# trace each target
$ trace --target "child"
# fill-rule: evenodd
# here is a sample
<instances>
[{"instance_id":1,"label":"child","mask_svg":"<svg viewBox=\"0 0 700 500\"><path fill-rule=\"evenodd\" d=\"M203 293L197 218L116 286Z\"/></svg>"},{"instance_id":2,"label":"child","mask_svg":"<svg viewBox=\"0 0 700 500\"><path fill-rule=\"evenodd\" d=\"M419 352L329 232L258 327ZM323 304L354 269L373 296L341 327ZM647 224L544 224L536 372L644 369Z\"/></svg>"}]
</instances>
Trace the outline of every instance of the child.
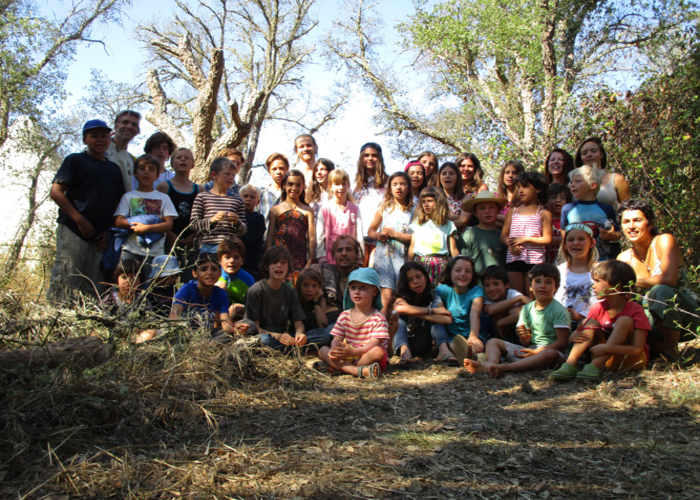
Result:
<instances>
[{"instance_id":1,"label":"child","mask_svg":"<svg viewBox=\"0 0 700 500\"><path fill-rule=\"evenodd\" d=\"M335 169L335 165L330 159L320 158L317 162L314 168L313 175L310 183L307 187L306 195L305 195L307 204L312 208L317 215L321 205L329 199L329 174Z\"/></svg>"},{"instance_id":2,"label":"child","mask_svg":"<svg viewBox=\"0 0 700 500\"><path fill-rule=\"evenodd\" d=\"M411 183L411 193L414 206L417 206L422 191L427 185L427 180L425 168L419 161L411 161L405 166L404 170L409 176Z\"/></svg>"},{"instance_id":3,"label":"child","mask_svg":"<svg viewBox=\"0 0 700 500\"><path fill-rule=\"evenodd\" d=\"M558 183L554 183L549 185L547 193L547 203L548 209L552 214L552 242L547 248L546 262L555 263L563 240L561 228L561 210L567 203L571 203L573 197L567 185Z\"/></svg>"},{"instance_id":4,"label":"child","mask_svg":"<svg viewBox=\"0 0 700 500\"><path fill-rule=\"evenodd\" d=\"M330 347L322 347L318 353L322 361L314 364L315 369L332 373L339 371L353 375L359 378L376 378L388 367L388 323L380 311L382 307L379 278L375 270L368 268L360 268L350 273L344 297L344 310L340 315L331 333L333 339Z\"/></svg>"},{"instance_id":5,"label":"child","mask_svg":"<svg viewBox=\"0 0 700 500\"><path fill-rule=\"evenodd\" d=\"M245 221L245 211L242 199L236 195L228 196L227 191L233 183L235 166L228 158L219 157L212 162L210 168L210 175L214 183L212 190L201 192L196 197L192 209L191 218L192 226L197 235L201 253L216 253L217 246L223 239L244 234L247 228Z\"/></svg>"},{"instance_id":6,"label":"child","mask_svg":"<svg viewBox=\"0 0 700 500\"><path fill-rule=\"evenodd\" d=\"M509 273L511 286L522 293L526 293L530 286L527 280L528 272L537 264L545 262L546 246L550 244L552 231L551 213L543 207L546 197L546 185L543 175L535 172L526 172L518 176L516 181L520 205L509 210L504 223L501 236L501 241L508 246L506 257L506 269Z\"/></svg>"},{"instance_id":7,"label":"child","mask_svg":"<svg viewBox=\"0 0 700 500\"><path fill-rule=\"evenodd\" d=\"M325 335L325 340L321 341L321 345L327 345L331 343L330 331L326 328L329 324L328 318L326 314L326 300L324 295L323 278L321 274L318 270L311 268L305 268L299 274L296 283L296 289L302 309L306 316L303 322L307 337L318 338Z\"/></svg>"},{"instance_id":8,"label":"child","mask_svg":"<svg viewBox=\"0 0 700 500\"><path fill-rule=\"evenodd\" d=\"M410 180L407 174L403 172L396 172L389 177L388 188L383 202L378 208L368 231L368 236L377 240L374 262L372 267L376 270L380 278L382 301L384 308L382 312L386 317L393 303L396 284L399 278L399 272L406 259L406 250L411 241L409 228L413 215L413 203L410 188Z\"/></svg>"},{"instance_id":9,"label":"child","mask_svg":"<svg viewBox=\"0 0 700 500\"><path fill-rule=\"evenodd\" d=\"M569 187L573 196L578 200L563 206L561 213L561 223L563 227L575 222L587 224L591 229L595 238L599 261L615 259L620 252L620 240L622 236L621 229L617 221L613 207L597 200L596 197L600 187L600 179L603 172L586 164L571 171Z\"/></svg>"},{"instance_id":10,"label":"child","mask_svg":"<svg viewBox=\"0 0 700 500\"><path fill-rule=\"evenodd\" d=\"M475 215L479 223L469 231L465 231L457 241L461 253L472 257L475 262L475 272L479 276L487 266L496 266L505 267L506 247L501 240L501 230L497 227L499 210L506 205L506 199L494 196L490 191L481 191L473 198L464 201L462 206L465 213Z\"/></svg>"},{"instance_id":11,"label":"child","mask_svg":"<svg viewBox=\"0 0 700 500\"><path fill-rule=\"evenodd\" d=\"M316 236L314 228L314 211L305 203L304 194L304 176L300 170L292 169L285 174L282 181L282 192L279 204L273 206L269 213L269 222L267 234L267 248L274 246L283 246L288 249L292 257L290 264L290 272L292 276L313 263L316 246Z\"/></svg>"},{"instance_id":12,"label":"child","mask_svg":"<svg viewBox=\"0 0 700 500\"><path fill-rule=\"evenodd\" d=\"M430 151L424 151L417 156L417 161L421 163L425 169L426 187L433 187L438 186L439 181L438 178L438 166L439 162L436 154Z\"/></svg>"},{"instance_id":13,"label":"child","mask_svg":"<svg viewBox=\"0 0 700 500\"><path fill-rule=\"evenodd\" d=\"M460 153L455 160L461 179L462 187L464 192L464 196L469 199L475 197L480 192L489 189L483 181L485 174L480 161L476 155L472 153Z\"/></svg>"},{"instance_id":14,"label":"child","mask_svg":"<svg viewBox=\"0 0 700 500\"><path fill-rule=\"evenodd\" d=\"M255 324L261 336L262 344L277 350L286 351L295 346L303 346L308 344L323 345L324 340L328 340L325 333L315 338L309 338L305 331L303 323L305 316L300 304L298 295L295 290L284 282L289 273L289 264L291 260L291 256L285 247L275 246L266 250L261 263L262 280L254 284L248 291L246 299L245 316L248 321Z\"/></svg>"},{"instance_id":15,"label":"child","mask_svg":"<svg viewBox=\"0 0 700 500\"><path fill-rule=\"evenodd\" d=\"M224 157L230 160L235 165L234 180L232 186L227 191L227 196L240 196L240 188L235 179L241 167L245 162L246 158L240 150L235 148L226 148L219 152L219 157ZM214 184L214 182L210 180L204 186L205 191L210 191Z\"/></svg>"},{"instance_id":16,"label":"child","mask_svg":"<svg viewBox=\"0 0 700 500\"><path fill-rule=\"evenodd\" d=\"M168 171L165 166L166 161L172 156L177 146L169 135L163 132L154 132L147 140L144 146L144 153L153 156L158 160L159 166L158 175L153 184L153 188L157 189L159 185L173 178L175 173ZM132 176L131 189L134 190L138 188L138 183L134 176Z\"/></svg>"},{"instance_id":17,"label":"child","mask_svg":"<svg viewBox=\"0 0 700 500\"><path fill-rule=\"evenodd\" d=\"M509 279L507 271L499 266L489 266L480 274L485 293L484 302L484 314L482 314L482 322L485 330L489 333L489 337L500 338L512 343L518 343L519 341L514 331L515 326L518 320L522 306L531 302L532 299L509 287Z\"/></svg>"},{"instance_id":18,"label":"child","mask_svg":"<svg viewBox=\"0 0 700 500\"><path fill-rule=\"evenodd\" d=\"M452 315L444 306L442 300L432 290L430 284L430 278L424 267L419 262L407 262L400 270L397 291L398 297L394 305L394 312L399 315L399 326L393 340L393 350L401 357L400 366L406 366L412 363L414 355L425 356L431 352L434 341L438 351L437 359L444 362L450 361L457 362L448 346L449 341L445 326L452 324Z\"/></svg>"},{"instance_id":19,"label":"child","mask_svg":"<svg viewBox=\"0 0 700 500\"><path fill-rule=\"evenodd\" d=\"M455 238L456 228L454 224L449 218L449 210L443 189L436 187L428 187L421 192L420 200L414 222L408 227L413 232L407 256L409 261L414 259L422 264L428 272L433 286L437 285L439 277L450 258L459 255Z\"/></svg>"},{"instance_id":20,"label":"child","mask_svg":"<svg viewBox=\"0 0 700 500\"><path fill-rule=\"evenodd\" d=\"M636 281L636 274L630 265L621 261L609 260L596 265L593 270L594 289L597 297L602 300L593 305L584 324L571 335L572 348L567 360L559 369L552 372L550 378L559 381L577 380L594 381L600 380L602 371L624 369L643 370L648 360L648 350L646 338L651 326L642 306L630 300L631 287ZM578 363L582 356L588 350L593 360L578 371Z\"/></svg>"},{"instance_id":21,"label":"child","mask_svg":"<svg viewBox=\"0 0 700 500\"><path fill-rule=\"evenodd\" d=\"M303 174L306 186L310 186L311 184L317 162L316 158L318 151L318 147L316 142L312 135L308 134L301 134L294 139L294 151L297 155L297 161L295 165Z\"/></svg>"},{"instance_id":22,"label":"child","mask_svg":"<svg viewBox=\"0 0 700 500\"><path fill-rule=\"evenodd\" d=\"M178 266L175 256L165 255L154 257L151 265L151 269L148 281L144 287L148 293L147 300L152 311L158 316L164 318L169 318L171 312L173 299L175 292L175 284L182 271Z\"/></svg>"},{"instance_id":23,"label":"child","mask_svg":"<svg viewBox=\"0 0 700 500\"><path fill-rule=\"evenodd\" d=\"M108 309L111 315L120 317L126 325L127 329L131 330L134 320L143 320L145 312L149 310L148 303L139 300L141 293L140 288L142 281L142 270L140 261L130 259L119 261L116 267L113 276L114 287L106 293L102 300L102 306ZM137 333L133 339L133 343L142 343L152 339L159 333L153 329L142 330L137 327ZM136 313L135 317L126 313L130 310Z\"/></svg>"},{"instance_id":24,"label":"child","mask_svg":"<svg viewBox=\"0 0 700 500\"><path fill-rule=\"evenodd\" d=\"M464 366L470 373L487 372L494 378L508 371L525 371L556 364L564 361L563 350L567 347L570 328L570 317L566 308L553 298L559 283L559 273L556 267L550 264L544 263L533 267L529 274L531 290L535 300L522 307L516 330L522 346L494 338L488 341L486 347L486 362L480 362L465 358Z\"/></svg>"},{"instance_id":25,"label":"child","mask_svg":"<svg viewBox=\"0 0 700 500\"><path fill-rule=\"evenodd\" d=\"M443 271L441 278L441 283L436 289L436 295L440 298L452 316L452 323L447 326L448 338L451 342L449 347L457 356L459 366L463 363L465 358L470 358L475 354L483 352L487 337L481 334L481 323L480 318L484 301L484 292L482 287L476 285L477 278L474 272L474 261L470 256L458 255L451 260Z\"/></svg>"},{"instance_id":26,"label":"child","mask_svg":"<svg viewBox=\"0 0 700 500\"><path fill-rule=\"evenodd\" d=\"M157 177L160 165L157 159L150 155L143 155L135 160L134 167L134 176L139 184L137 189L124 194L114 214L114 224L118 229L132 230L123 248L121 259L133 259L150 264L154 257L165 253L165 234L172 229L174 220L178 214L170 198L162 192L157 191L152 187Z\"/></svg>"},{"instance_id":27,"label":"child","mask_svg":"<svg viewBox=\"0 0 700 500\"><path fill-rule=\"evenodd\" d=\"M240 188L240 195L244 203L247 231L240 238L244 243L246 248L245 259L244 263L242 267L254 278L256 282L260 280L259 265L264 251L265 217L260 213L255 210L259 202L259 192L257 188L251 184L247 184Z\"/></svg>"},{"instance_id":28,"label":"child","mask_svg":"<svg viewBox=\"0 0 700 500\"><path fill-rule=\"evenodd\" d=\"M444 191L450 211L449 219L454 223L459 232L465 229L469 220L469 216L462 211L462 200L464 196L461 173L455 164L451 162L446 162L440 167L439 176L439 185Z\"/></svg>"},{"instance_id":29,"label":"child","mask_svg":"<svg viewBox=\"0 0 700 500\"><path fill-rule=\"evenodd\" d=\"M227 292L230 305L229 310L229 316L235 320L243 316L246 295L249 289L255 282L252 276L241 268L245 259L246 251L245 246L241 240L237 238L227 238L220 243L217 249L217 256L222 270L221 275L216 285Z\"/></svg>"},{"instance_id":30,"label":"child","mask_svg":"<svg viewBox=\"0 0 700 500\"><path fill-rule=\"evenodd\" d=\"M280 153L274 153L267 157L265 164L268 172L272 180L269 185L261 190L260 197L259 212L264 216L266 221L268 220L269 212L272 207L277 204L282 193L282 181L290 166L289 162L286 156Z\"/></svg>"},{"instance_id":31,"label":"child","mask_svg":"<svg viewBox=\"0 0 700 500\"><path fill-rule=\"evenodd\" d=\"M506 162L500 171L496 196L507 200L506 204L499 213L497 225L500 230L505 220L508 211L511 207L519 206L519 200L517 194L517 189L516 180L518 175L525 172L524 168L521 162L517 160L512 160Z\"/></svg>"},{"instance_id":32,"label":"child","mask_svg":"<svg viewBox=\"0 0 700 500\"><path fill-rule=\"evenodd\" d=\"M86 152L72 154L66 157L53 180L50 191L50 197L59 206L56 236L57 243L55 264L51 272L51 281L47 296L50 301L59 304L75 291L98 298L102 290L100 264L103 252L107 245L107 230L112 224L114 211L124 193L124 183L120 167L104 157L110 143L110 128L102 120L88 120L83 127L83 142L86 146Z\"/></svg>"},{"instance_id":33,"label":"child","mask_svg":"<svg viewBox=\"0 0 700 500\"><path fill-rule=\"evenodd\" d=\"M166 234L166 248L171 248L175 245L178 258L186 268L191 268L195 261L198 253L195 247L195 233L190 226L192 206L197 195L203 188L190 180L190 175L194 165L194 158L192 153L189 149L183 147L175 149L169 164L175 173L174 177L158 184L156 190L168 195L177 212L178 216L173 223L173 229Z\"/></svg>"},{"instance_id":34,"label":"child","mask_svg":"<svg viewBox=\"0 0 700 500\"><path fill-rule=\"evenodd\" d=\"M576 329L580 321L586 318L590 308L596 301L592 289L593 281L591 277L591 269L597 261L597 253L592 231L588 225L577 223L566 226L565 238L561 245L561 252L564 262L558 266L561 278L561 284L554 298L567 308L572 319L572 329Z\"/></svg>"},{"instance_id":35,"label":"child","mask_svg":"<svg viewBox=\"0 0 700 500\"><path fill-rule=\"evenodd\" d=\"M190 327L194 329L203 328L209 330L213 343L225 343L231 340L230 334L237 332L244 333L248 327L233 324L229 314L229 304L226 292L220 288L215 286L221 274L219 263L216 255L209 253L201 253L192 272L194 279L183 285L175 295L174 302L170 316L170 320L177 320L183 317L188 318Z\"/></svg>"},{"instance_id":36,"label":"child","mask_svg":"<svg viewBox=\"0 0 700 500\"><path fill-rule=\"evenodd\" d=\"M337 169L332 171L329 177L329 182L331 199L320 207L316 224L316 257L319 263L335 264L332 253L333 243L339 235L349 235L355 237L358 241L363 242L363 230L359 207L347 199L350 186L348 174L343 170Z\"/></svg>"}]
</instances>

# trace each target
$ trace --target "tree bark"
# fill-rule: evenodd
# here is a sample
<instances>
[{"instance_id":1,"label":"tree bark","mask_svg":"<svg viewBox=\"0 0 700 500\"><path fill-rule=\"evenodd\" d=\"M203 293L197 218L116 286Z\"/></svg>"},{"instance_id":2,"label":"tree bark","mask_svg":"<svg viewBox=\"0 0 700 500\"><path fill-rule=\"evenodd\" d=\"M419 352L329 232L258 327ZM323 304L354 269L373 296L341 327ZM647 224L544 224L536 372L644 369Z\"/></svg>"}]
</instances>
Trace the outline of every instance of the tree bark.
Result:
<instances>
[{"instance_id":1,"label":"tree bark","mask_svg":"<svg viewBox=\"0 0 700 500\"><path fill-rule=\"evenodd\" d=\"M104 343L99 337L91 336L64 340L47 344L43 346L26 349L19 349L0 351L0 368L11 368L21 364L30 367L40 366L55 367L64 364L98 365L104 363L111 358L114 352L114 344Z\"/></svg>"}]
</instances>

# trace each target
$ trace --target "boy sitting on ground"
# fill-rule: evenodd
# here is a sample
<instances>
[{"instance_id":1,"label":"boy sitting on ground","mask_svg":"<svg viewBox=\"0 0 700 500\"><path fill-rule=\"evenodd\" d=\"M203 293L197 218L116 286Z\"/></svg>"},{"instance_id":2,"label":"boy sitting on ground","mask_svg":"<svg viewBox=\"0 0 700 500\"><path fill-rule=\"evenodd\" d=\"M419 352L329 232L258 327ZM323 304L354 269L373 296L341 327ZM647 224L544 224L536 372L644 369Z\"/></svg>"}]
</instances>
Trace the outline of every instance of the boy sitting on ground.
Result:
<instances>
[{"instance_id":1,"label":"boy sitting on ground","mask_svg":"<svg viewBox=\"0 0 700 500\"><path fill-rule=\"evenodd\" d=\"M221 276L215 285L223 289L227 292L230 304L229 311L230 316L235 320L243 317L245 309L245 299L249 288L255 284L254 278L241 267L245 259L246 251L245 246L241 240L237 238L227 238L218 245L217 254L222 270Z\"/></svg>"},{"instance_id":2,"label":"boy sitting on ground","mask_svg":"<svg viewBox=\"0 0 700 500\"><path fill-rule=\"evenodd\" d=\"M509 287L509 281L508 272L502 267L493 265L486 268L481 274L481 278L485 293L484 306L484 312L482 316L482 322L489 331L490 338L500 338L512 343L518 343L519 339L515 333L515 326L519 318L522 306L531 302L532 299Z\"/></svg>"},{"instance_id":3,"label":"boy sitting on ground","mask_svg":"<svg viewBox=\"0 0 700 500\"><path fill-rule=\"evenodd\" d=\"M353 375L359 378L377 378L388 366L388 346L389 334L387 321L381 313L382 306L379 277L376 271L370 268L360 268L350 273L344 297L344 310L340 315L331 333L333 339L330 347L322 347L318 354L322 361L314 364L315 369L332 373L339 371Z\"/></svg>"},{"instance_id":4,"label":"boy sitting on ground","mask_svg":"<svg viewBox=\"0 0 700 500\"><path fill-rule=\"evenodd\" d=\"M600 380L603 370L614 370L623 369L644 370L649 356L646 338L651 326L642 306L630 300L631 287L636 281L636 274L631 266L621 261L609 260L595 266L592 272L593 288L598 299L603 299L592 306L584 323L571 335L570 340L573 345L567 361L559 369L552 372L550 378L559 381L579 380L592 381ZM587 350L593 358L591 362L578 371L578 362Z\"/></svg>"},{"instance_id":5,"label":"boy sitting on ground","mask_svg":"<svg viewBox=\"0 0 700 500\"><path fill-rule=\"evenodd\" d=\"M464 366L470 373L487 372L494 378L505 372L531 370L564 362L563 350L567 347L571 324L570 315L566 308L553 298L559 286L560 276L558 269L552 264L538 264L528 274L535 301L523 306L516 329L516 333L520 339L522 346L499 339L489 339L485 348L487 361L481 362L465 359Z\"/></svg>"},{"instance_id":6,"label":"boy sitting on ground","mask_svg":"<svg viewBox=\"0 0 700 500\"><path fill-rule=\"evenodd\" d=\"M192 272L195 279L183 285L176 294L170 317L171 321L185 317L190 320L190 327L194 329L204 328L210 331L213 343L225 343L231 340L230 333L245 333L247 326L241 326L237 329L229 315L229 308L228 297L225 291L215 286L222 272L216 254L202 253L199 257Z\"/></svg>"}]
</instances>

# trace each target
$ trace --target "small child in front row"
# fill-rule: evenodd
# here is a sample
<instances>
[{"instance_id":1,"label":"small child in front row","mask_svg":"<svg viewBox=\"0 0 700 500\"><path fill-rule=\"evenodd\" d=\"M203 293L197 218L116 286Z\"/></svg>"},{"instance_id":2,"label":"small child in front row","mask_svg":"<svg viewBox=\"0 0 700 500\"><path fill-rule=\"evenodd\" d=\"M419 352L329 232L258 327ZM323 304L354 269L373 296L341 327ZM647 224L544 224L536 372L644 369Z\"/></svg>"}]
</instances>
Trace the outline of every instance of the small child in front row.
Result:
<instances>
[{"instance_id":1,"label":"small child in front row","mask_svg":"<svg viewBox=\"0 0 700 500\"><path fill-rule=\"evenodd\" d=\"M255 281L253 277L242 268L246 253L245 246L241 240L237 238L226 238L218 245L217 252L217 256L222 269L221 276L215 285L223 289L227 292L230 304L229 313L234 320L242 318L245 309L244 307L247 291L254 285Z\"/></svg>"},{"instance_id":2,"label":"small child in front row","mask_svg":"<svg viewBox=\"0 0 700 500\"><path fill-rule=\"evenodd\" d=\"M414 222L408 228L413 232L407 256L408 261L414 260L421 263L427 269L433 287L437 287L441 275L451 257L459 256L456 240L457 228L449 218L450 211L443 188L433 187L428 187L421 192Z\"/></svg>"},{"instance_id":3,"label":"small child in front row","mask_svg":"<svg viewBox=\"0 0 700 500\"><path fill-rule=\"evenodd\" d=\"M327 329L329 322L326 313L326 299L324 295L324 288L323 278L320 272L313 268L305 268L298 274L296 282L296 289L301 305L306 317L303 321L307 337L317 339L321 336L327 338L320 343L326 345L330 344L331 339L330 334L330 329Z\"/></svg>"},{"instance_id":4,"label":"small child in front row","mask_svg":"<svg viewBox=\"0 0 700 500\"><path fill-rule=\"evenodd\" d=\"M526 172L519 175L516 181L518 194L521 204L508 211L502 230L501 241L508 246L506 257L506 270L508 271L511 287L524 294L528 293L530 289L530 284L527 279L528 273L535 265L545 262L546 247L551 244L552 230L551 213L544 208L547 194L547 185L543 175L536 172Z\"/></svg>"},{"instance_id":5,"label":"small child in front row","mask_svg":"<svg viewBox=\"0 0 700 500\"><path fill-rule=\"evenodd\" d=\"M231 340L229 335L237 332L237 326L230 320L228 298L225 291L215 286L221 274L221 270L216 254L202 253L198 258L192 271L194 279L183 285L175 295L170 320L177 320L184 317L189 319L190 328L196 329L203 328L209 330L214 343L225 343ZM246 326L240 333L247 331Z\"/></svg>"},{"instance_id":6,"label":"small child in front row","mask_svg":"<svg viewBox=\"0 0 700 500\"><path fill-rule=\"evenodd\" d=\"M553 264L537 264L530 272L528 277L535 300L522 307L516 331L522 345L518 345L499 339L490 339L486 345L486 353L487 361L481 362L465 359L464 366L470 373L485 372L496 378L501 374L510 371L525 371L553 365L563 362L565 358L563 352L567 348L571 322L569 314L565 307L553 298L558 287L560 278L557 268Z\"/></svg>"},{"instance_id":7,"label":"small child in front row","mask_svg":"<svg viewBox=\"0 0 700 500\"><path fill-rule=\"evenodd\" d=\"M507 271L501 267L493 265L488 267L482 272L481 277L485 295L484 300L484 312L482 316L482 322L486 323L485 327L491 338L500 338L512 343L520 343L515 332L515 326L519 318L522 307L532 301L532 299L511 288Z\"/></svg>"},{"instance_id":8,"label":"small child in front row","mask_svg":"<svg viewBox=\"0 0 700 500\"><path fill-rule=\"evenodd\" d=\"M651 326L642 306L630 300L631 287L636 281L636 275L632 267L623 261L609 260L596 265L592 273L594 282L593 287L600 301L593 305L584 324L570 336L570 340L573 345L567 360L559 369L552 372L549 378L559 381L579 380L590 381L599 381L603 370L616 370L621 369L644 370L649 357L646 339ZM578 362L587 351L593 360L578 371Z\"/></svg>"},{"instance_id":9,"label":"small child in front row","mask_svg":"<svg viewBox=\"0 0 700 500\"><path fill-rule=\"evenodd\" d=\"M382 306L379 277L376 271L370 268L360 268L350 273L343 303L345 309L340 315L331 333L333 339L330 347L324 347L318 352L322 362L314 363L314 369L331 373L339 371L353 375L359 378L377 378L388 366L388 346L389 334L387 321L381 313Z\"/></svg>"}]
</instances>

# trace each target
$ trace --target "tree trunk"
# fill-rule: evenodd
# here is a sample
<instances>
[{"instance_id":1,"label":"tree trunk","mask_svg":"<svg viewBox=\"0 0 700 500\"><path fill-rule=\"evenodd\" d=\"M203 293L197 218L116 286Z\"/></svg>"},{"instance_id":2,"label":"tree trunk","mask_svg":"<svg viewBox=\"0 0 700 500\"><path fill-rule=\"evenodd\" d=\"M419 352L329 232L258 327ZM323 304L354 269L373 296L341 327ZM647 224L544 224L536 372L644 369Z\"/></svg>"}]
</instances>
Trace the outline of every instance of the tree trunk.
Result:
<instances>
[{"instance_id":1,"label":"tree trunk","mask_svg":"<svg viewBox=\"0 0 700 500\"><path fill-rule=\"evenodd\" d=\"M11 368L23 363L26 367L38 366L55 367L62 364L75 363L86 365L97 365L102 364L112 357L114 350L114 344L106 344L98 337L91 336L64 340L28 349L19 349L4 351L0 351L0 368Z\"/></svg>"}]
</instances>

